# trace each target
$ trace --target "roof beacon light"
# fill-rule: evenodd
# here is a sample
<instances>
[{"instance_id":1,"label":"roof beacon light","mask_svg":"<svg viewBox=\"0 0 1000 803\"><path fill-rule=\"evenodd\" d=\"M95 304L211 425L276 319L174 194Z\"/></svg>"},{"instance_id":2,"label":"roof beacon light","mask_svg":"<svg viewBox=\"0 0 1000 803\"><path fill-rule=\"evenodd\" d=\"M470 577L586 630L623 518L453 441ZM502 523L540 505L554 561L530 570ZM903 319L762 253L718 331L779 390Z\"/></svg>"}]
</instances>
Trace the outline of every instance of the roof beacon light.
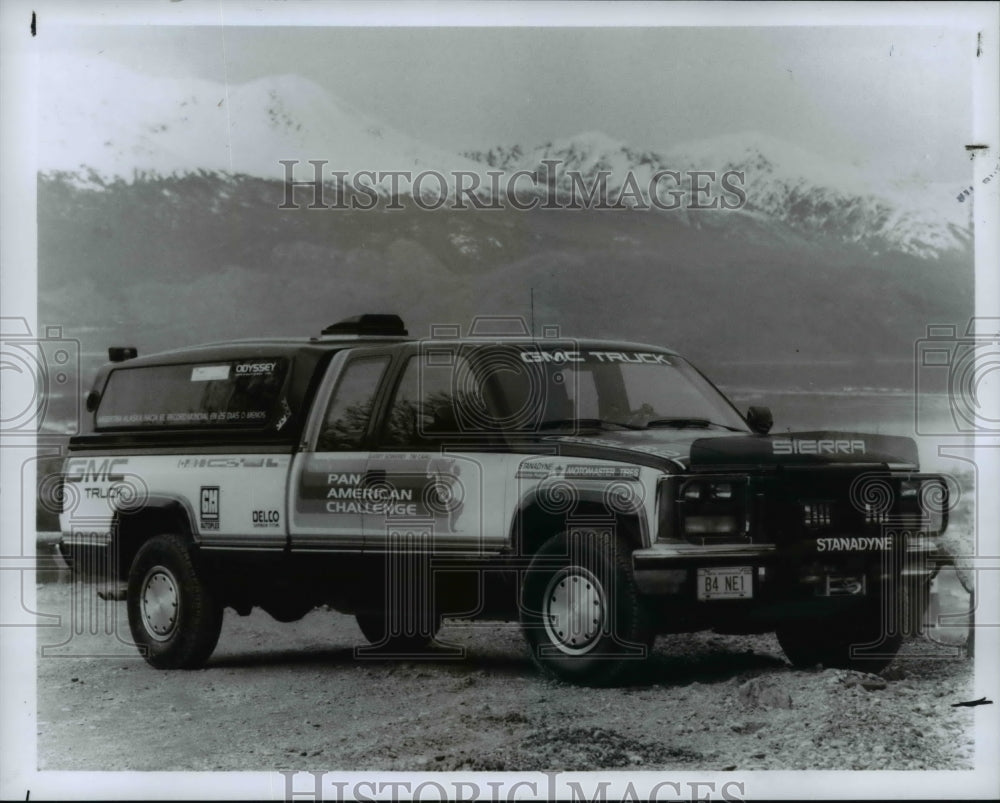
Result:
<instances>
[{"instance_id":1,"label":"roof beacon light","mask_svg":"<svg viewBox=\"0 0 1000 803\"><path fill-rule=\"evenodd\" d=\"M129 347L109 347L108 352L110 362L123 362L138 357L138 352L137 347L127 346Z\"/></svg>"},{"instance_id":2,"label":"roof beacon light","mask_svg":"<svg viewBox=\"0 0 1000 803\"><path fill-rule=\"evenodd\" d=\"M409 334L400 316L393 314L363 314L342 320L327 327L322 331L322 335L397 336L405 337Z\"/></svg>"}]
</instances>

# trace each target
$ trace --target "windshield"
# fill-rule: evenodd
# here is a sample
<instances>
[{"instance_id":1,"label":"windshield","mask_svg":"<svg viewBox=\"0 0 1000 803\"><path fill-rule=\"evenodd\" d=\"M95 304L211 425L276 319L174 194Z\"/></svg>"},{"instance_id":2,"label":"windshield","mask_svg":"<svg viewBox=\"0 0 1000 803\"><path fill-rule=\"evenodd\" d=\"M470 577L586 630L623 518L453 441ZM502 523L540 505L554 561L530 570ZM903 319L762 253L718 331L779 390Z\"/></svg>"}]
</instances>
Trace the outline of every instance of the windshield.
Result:
<instances>
[{"instance_id":1,"label":"windshield","mask_svg":"<svg viewBox=\"0 0 1000 803\"><path fill-rule=\"evenodd\" d=\"M748 427L724 396L684 359L676 355L652 351L615 351L572 347L560 347L527 346L516 350L516 359L508 352L501 358L483 360L482 366L488 383L494 386L508 426L515 429L549 430L678 428L683 429L719 428L747 433Z\"/></svg>"}]
</instances>

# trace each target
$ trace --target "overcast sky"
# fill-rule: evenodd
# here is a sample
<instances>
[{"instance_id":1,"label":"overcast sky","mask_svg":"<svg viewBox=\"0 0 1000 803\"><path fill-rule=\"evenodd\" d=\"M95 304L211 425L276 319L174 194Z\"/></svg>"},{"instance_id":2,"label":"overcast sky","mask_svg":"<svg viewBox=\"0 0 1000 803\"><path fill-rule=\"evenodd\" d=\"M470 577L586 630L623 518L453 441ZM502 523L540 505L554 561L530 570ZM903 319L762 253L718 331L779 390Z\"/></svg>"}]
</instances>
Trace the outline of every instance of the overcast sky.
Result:
<instances>
[{"instance_id":1,"label":"overcast sky","mask_svg":"<svg viewBox=\"0 0 1000 803\"><path fill-rule=\"evenodd\" d=\"M874 175L902 177L917 174L932 180L964 181L971 173L964 145L971 141L973 32L911 27L741 28L445 28L105 27L50 27L44 32L48 49L116 61L143 72L179 77L190 76L237 83L269 74L294 73L311 78L348 103L408 134L444 148L464 150L519 143L528 146L597 129L642 149L660 150L703 137L754 129L787 139L817 153L867 167Z\"/></svg>"}]
</instances>

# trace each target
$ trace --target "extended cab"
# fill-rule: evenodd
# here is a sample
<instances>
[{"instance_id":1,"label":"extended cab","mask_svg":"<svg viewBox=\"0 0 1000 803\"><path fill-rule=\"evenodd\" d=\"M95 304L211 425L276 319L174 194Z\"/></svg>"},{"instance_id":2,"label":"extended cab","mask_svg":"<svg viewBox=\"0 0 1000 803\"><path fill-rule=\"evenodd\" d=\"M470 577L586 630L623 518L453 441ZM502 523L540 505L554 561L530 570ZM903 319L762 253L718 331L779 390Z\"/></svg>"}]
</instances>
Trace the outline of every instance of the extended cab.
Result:
<instances>
[{"instance_id":1,"label":"extended cab","mask_svg":"<svg viewBox=\"0 0 1000 803\"><path fill-rule=\"evenodd\" d=\"M946 487L940 477L919 473L916 445L909 438L826 431L768 434L772 420L766 408L752 408L746 418L683 357L665 348L624 342L508 337L410 339L397 316L367 315L333 325L316 338L241 340L140 357L120 348L100 371L86 401L85 432L72 439L64 471L63 539L72 555L94 554L126 583L131 634L150 663L161 668L200 667L216 647L225 606L245 615L258 605L280 621L293 621L321 604L355 615L364 634L382 654L413 654L433 640L443 617L519 619L535 663L561 678L589 683L617 683L645 657L657 633L713 628L729 633L774 631L792 663L881 669L901 645L903 589L930 580L935 537L946 526Z\"/></svg>"}]
</instances>

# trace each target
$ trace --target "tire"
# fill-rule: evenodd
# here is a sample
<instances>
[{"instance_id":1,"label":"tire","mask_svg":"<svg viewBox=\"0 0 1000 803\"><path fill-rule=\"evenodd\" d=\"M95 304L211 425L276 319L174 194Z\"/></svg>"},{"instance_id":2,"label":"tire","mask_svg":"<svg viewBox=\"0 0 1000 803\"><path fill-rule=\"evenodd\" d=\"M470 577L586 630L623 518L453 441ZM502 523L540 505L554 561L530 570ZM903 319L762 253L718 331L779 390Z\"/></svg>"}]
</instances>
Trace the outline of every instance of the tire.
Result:
<instances>
[{"instance_id":1,"label":"tire","mask_svg":"<svg viewBox=\"0 0 1000 803\"><path fill-rule=\"evenodd\" d=\"M574 531L561 533L549 539L533 557L521 587L521 624L534 664L544 672L563 680L581 684L606 686L627 682L644 663L655 637L650 618L640 598L631 567L629 546L622 538L601 531Z\"/></svg>"},{"instance_id":2,"label":"tire","mask_svg":"<svg viewBox=\"0 0 1000 803\"><path fill-rule=\"evenodd\" d=\"M891 625L883 630L883 614L876 602L869 607L835 619L793 623L781 626L775 631L778 641L787 658L798 668L810 668L820 664L825 668L849 669L877 674L890 664L902 645L903 637L899 627L898 607L892 612Z\"/></svg>"},{"instance_id":3,"label":"tire","mask_svg":"<svg viewBox=\"0 0 1000 803\"><path fill-rule=\"evenodd\" d=\"M186 542L174 535L158 535L146 542L137 552L129 572L127 602L129 625L134 640L148 663L160 669L191 669L201 667L207 661L217 644L221 629L223 608L196 569Z\"/></svg>"},{"instance_id":4,"label":"tire","mask_svg":"<svg viewBox=\"0 0 1000 803\"><path fill-rule=\"evenodd\" d=\"M408 621L402 616L389 617L389 612L358 612L355 617L359 627L365 637L373 647L381 648L391 652L411 653L424 651L433 643L440 626L440 619L434 616L433 621Z\"/></svg>"}]
</instances>

